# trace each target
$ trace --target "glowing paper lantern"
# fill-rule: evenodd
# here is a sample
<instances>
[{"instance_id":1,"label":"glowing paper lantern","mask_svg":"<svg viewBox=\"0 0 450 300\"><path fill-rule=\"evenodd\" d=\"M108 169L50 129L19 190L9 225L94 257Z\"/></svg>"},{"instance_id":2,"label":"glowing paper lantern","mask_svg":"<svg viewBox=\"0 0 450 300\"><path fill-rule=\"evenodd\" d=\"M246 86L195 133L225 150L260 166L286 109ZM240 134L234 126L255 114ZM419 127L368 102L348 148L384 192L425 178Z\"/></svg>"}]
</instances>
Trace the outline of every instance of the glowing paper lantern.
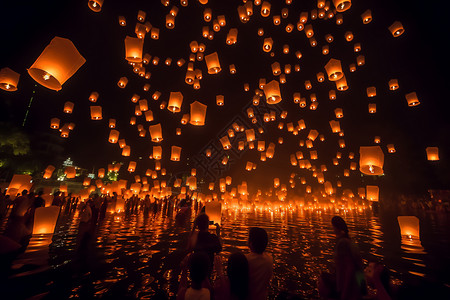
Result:
<instances>
[{"instance_id":1,"label":"glowing paper lantern","mask_svg":"<svg viewBox=\"0 0 450 300\"><path fill-rule=\"evenodd\" d=\"M331 81L337 81L341 79L344 75L343 71L342 70L341 62L342 61L331 58L325 66L325 69L328 75L328 79Z\"/></svg>"},{"instance_id":2,"label":"glowing paper lantern","mask_svg":"<svg viewBox=\"0 0 450 300\"><path fill-rule=\"evenodd\" d=\"M76 174L76 170L75 167L71 166L66 166L68 167L65 167L64 173L66 176L66 178L70 179L75 178Z\"/></svg>"},{"instance_id":3,"label":"glowing paper lantern","mask_svg":"<svg viewBox=\"0 0 450 300\"><path fill-rule=\"evenodd\" d=\"M405 236L409 238L415 237L416 238L420 238L420 223L418 218L414 216L398 216L397 219L398 219L398 223L400 228L401 236Z\"/></svg>"},{"instance_id":4,"label":"glowing paper lantern","mask_svg":"<svg viewBox=\"0 0 450 300\"><path fill-rule=\"evenodd\" d=\"M367 24L371 22L372 20L372 14L370 9L367 9L366 11L361 14L361 19L362 17L363 24Z\"/></svg>"},{"instance_id":5,"label":"glowing paper lantern","mask_svg":"<svg viewBox=\"0 0 450 300\"><path fill-rule=\"evenodd\" d=\"M28 70L29 75L37 82L45 87L54 90L61 90L63 85L86 61L81 55L71 41L65 38L55 37L45 49L33 64Z\"/></svg>"},{"instance_id":6,"label":"glowing paper lantern","mask_svg":"<svg viewBox=\"0 0 450 300\"><path fill-rule=\"evenodd\" d=\"M388 83L390 91L391 90L397 90L399 87L398 80L396 79L390 79Z\"/></svg>"},{"instance_id":7,"label":"glowing paper lantern","mask_svg":"<svg viewBox=\"0 0 450 300\"><path fill-rule=\"evenodd\" d=\"M263 44L263 51L266 52L270 52L272 50L273 42L272 38L265 38Z\"/></svg>"},{"instance_id":8,"label":"glowing paper lantern","mask_svg":"<svg viewBox=\"0 0 450 300\"><path fill-rule=\"evenodd\" d=\"M109 139L108 139L110 143L117 143L119 136L119 131L118 131L114 129L112 130L111 130L109 135Z\"/></svg>"},{"instance_id":9,"label":"glowing paper lantern","mask_svg":"<svg viewBox=\"0 0 450 300\"><path fill-rule=\"evenodd\" d=\"M14 197L16 193L20 193L24 190L30 191L30 190L32 186L32 177L29 175L24 175L14 174L12 179L9 185L7 190L7 194L9 194Z\"/></svg>"},{"instance_id":10,"label":"glowing paper lantern","mask_svg":"<svg viewBox=\"0 0 450 300\"><path fill-rule=\"evenodd\" d=\"M181 106L183 101L183 96L181 92L172 92L170 93L169 102L167 108L169 111L174 112L172 113L178 112L181 110Z\"/></svg>"},{"instance_id":11,"label":"glowing paper lantern","mask_svg":"<svg viewBox=\"0 0 450 300\"><path fill-rule=\"evenodd\" d=\"M18 84L20 76L20 74L15 72L9 68L5 67L7 68L2 68L0 71L0 88L6 91L16 91L17 89Z\"/></svg>"},{"instance_id":12,"label":"glowing paper lantern","mask_svg":"<svg viewBox=\"0 0 450 300\"><path fill-rule=\"evenodd\" d=\"M402 23L398 21L396 21L388 28L391 33L394 36L392 37L397 37L403 34L405 30L404 29Z\"/></svg>"},{"instance_id":13,"label":"glowing paper lantern","mask_svg":"<svg viewBox=\"0 0 450 300\"><path fill-rule=\"evenodd\" d=\"M52 175L55 169L56 168L52 165L48 165L44 172L43 178L46 179L52 178L51 177Z\"/></svg>"},{"instance_id":14,"label":"glowing paper lantern","mask_svg":"<svg viewBox=\"0 0 450 300\"><path fill-rule=\"evenodd\" d=\"M190 104L190 119L189 123L193 125L199 126L203 126L205 123L206 114L207 106L197 101L196 101Z\"/></svg>"},{"instance_id":15,"label":"glowing paper lantern","mask_svg":"<svg viewBox=\"0 0 450 300\"><path fill-rule=\"evenodd\" d=\"M266 100L268 104L275 104L280 103L282 99L279 85L278 81L274 80L272 80L272 81L264 85L264 93L266 97Z\"/></svg>"},{"instance_id":16,"label":"glowing paper lantern","mask_svg":"<svg viewBox=\"0 0 450 300\"><path fill-rule=\"evenodd\" d=\"M92 11L96 12L100 12L103 4L104 0L89 0L88 2L88 6Z\"/></svg>"},{"instance_id":17,"label":"glowing paper lantern","mask_svg":"<svg viewBox=\"0 0 450 300\"><path fill-rule=\"evenodd\" d=\"M99 96L99 93L95 92L92 92L89 97L89 101L94 102L96 102Z\"/></svg>"},{"instance_id":18,"label":"glowing paper lantern","mask_svg":"<svg viewBox=\"0 0 450 300\"><path fill-rule=\"evenodd\" d=\"M210 222L212 222L212 224L217 224L221 225L221 203L217 201L212 201L214 202L206 202L205 205L205 214L208 215Z\"/></svg>"},{"instance_id":19,"label":"glowing paper lantern","mask_svg":"<svg viewBox=\"0 0 450 300\"><path fill-rule=\"evenodd\" d=\"M101 120L102 118L102 107L100 106L90 106L91 119L94 120Z\"/></svg>"},{"instance_id":20,"label":"glowing paper lantern","mask_svg":"<svg viewBox=\"0 0 450 300\"><path fill-rule=\"evenodd\" d=\"M124 39L125 47L125 58L128 62L139 63L142 61L142 55L143 49L144 39L129 37L131 36L126 36L125 41Z\"/></svg>"},{"instance_id":21,"label":"glowing paper lantern","mask_svg":"<svg viewBox=\"0 0 450 300\"><path fill-rule=\"evenodd\" d=\"M180 161L181 152L182 148L177 146L172 146L171 149L171 160L174 161Z\"/></svg>"},{"instance_id":22,"label":"glowing paper lantern","mask_svg":"<svg viewBox=\"0 0 450 300\"><path fill-rule=\"evenodd\" d=\"M408 106L416 106L420 104L420 102L417 96L416 92L412 92L405 95L406 101L407 99Z\"/></svg>"},{"instance_id":23,"label":"glowing paper lantern","mask_svg":"<svg viewBox=\"0 0 450 300\"><path fill-rule=\"evenodd\" d=\"M360 147L360 161L359 161L361 173L368 175L383 175L384 156L383 152L380 146L369 146L367 147Z\"/></svg>"},{"instance_id":24,"label":"glowing paper lantern","mask_svg":"<svg viewBox=\"0 0 450 300\"><path fill-rule=\"evenodd\" d=\"M215 52L211 54L205 56L205 61L207 66L208 72L208 74L216 74L220 72L221 70L220 64L217 52Z\"/></svg>"},{"instance_id":25,"label":"glowing paper lantern","mask_svg":"<svg viewBox=\"0 0 450 300\"><path fill-rule=\"evenodd\" d=\"M261 16L266 17L268 17L270 15L271 5L268 1L263 1L261 7Z\"/></svg>"},{"instance_id":26,"label":"glowing paper lantern","mask_svg":"<svg viewBox=\"0 0 450 300\"><path fill-rule=\"evenodd\" d=\"M162 147L160 146L153 146L153 159L158 160L160 160L162 157Z\"/></svg>"},{"instance_id":27,"label":"glowing paper lantern","mask_svg":"<svg viewBox=\"0 0 450 300\"><path fill-rule=\"evenodd\" d=\"M351 7L351 0L333 0L333 3L336 8L336 11L339 12L343 12L347 10Z\"/></svg>"},{"instance_id":28,"label":"glowing paper lantern","mask_svg":"<svg viewBox=\"0 0 450 300\"><path fill-rule=\"evenodd\" d=\"M162 128L160 123L157 124L149 126L150 136L151 134L151 140L154 142L161 142L163 139L162 132Z\"/></svg>"},{"instance_id":29,"label":"glowing paper lantern","mask_svg":"<svg viewBox=\"0 0 450 300\"><path fill-rule=\"evenodd\" d=\"M128 82L128 81L127 77L121 77L118 82L117 85L121 88L125 88Z\"/></svg>"},{"instance_id":30,"label":"glowing paper lantern","mask_svg":"<svg viewBox=\"0 0 450 300\"><path fill-rule=\"evenodd\" d=\"M438 161L439 159L439 151L438 147L427 147L426 150L427 155L427 159L430 161Z\"/></svg>"},{"instance_id":31,"label":"glowing paper lantern","mask_svg":"<svg viewBox=\"0 0 450 300\"><path fill-rule=\"evenodd\" d=\"M53 234L56 226L60 211L60 207L56 206L50 206L48 207L40 207L36 208L34 216L33 235L38 234Z\"/></svg>"},{"instance_id":32,"label":"glowing paper lantern","mask_svg":"<svg viewBox=\"0 0 450 300\"><path fill-rule=\"evenodd\" d=\"M130 172L134 172L136 168L136 163L135 161L131 161L129 162L128 171Z\"/></svg>"}]
</instances>

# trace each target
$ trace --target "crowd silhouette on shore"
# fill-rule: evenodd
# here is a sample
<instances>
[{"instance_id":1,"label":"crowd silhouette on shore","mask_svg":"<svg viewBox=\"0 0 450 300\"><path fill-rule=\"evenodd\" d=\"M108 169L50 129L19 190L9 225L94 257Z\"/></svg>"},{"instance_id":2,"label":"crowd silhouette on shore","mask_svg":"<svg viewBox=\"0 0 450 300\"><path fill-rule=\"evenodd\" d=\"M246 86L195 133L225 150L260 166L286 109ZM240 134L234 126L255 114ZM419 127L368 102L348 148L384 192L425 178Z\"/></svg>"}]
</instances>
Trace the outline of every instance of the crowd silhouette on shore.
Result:
<instances>
[{"instance_id":1,"label":"crowd silhouette on shore","mask_svg":"<svg viewBox=\"0 0 450 300\"><path fill-rule=\"evenodd\" d=\"M267 249L270 239L265 229L258 227L250 227L248 233L248 252L234 252L227 258L223 258L222 253L221 229L218 223L212 225L201 202L189 197L180 200L173 196L160 199L150 199L148 195L144 199L134 196L124 202L124 214L137 214L142 213L146 216L160 212L169 215L173 212L166 207L174 207L175 222L181 225L189 223L192 210L198 212L187 241L186 255L180 264L181 269L179 285L176 295L176 300L205 300L210 299L227 300L256 300L269 299L269 291L275 263ZM376 299L383 300L394 299L396 293L391 282L388 269L379 262L370 261L364 266L358 247L350 235L345 220L339 216L333 216L331 223L336 239L333 258L334 268L318 274L317 290L321 299ZM89 258L89 246L95 238L95 228L106 216L108 206L117 204L117 194L108 197L94 195L85 201L56 192L51 202L52 206L59 206L62 212L69 213L79 210L79 219L77 243L77 253L82 265L88 265L87 261L82 260ZM8 201L3 192L0 201L0 218L4 224L7 217L5 229L1 238L15 243L23 249L27 244L32 232L34 211L39 207L45 206L45 201L42 197L42 192L35 193L24 190L12 201ZM287 293L281 293L274 299L303 299L301 296ZM170 299L163 291L157 291L152 299Z\"/></svg>"}]
</instances>

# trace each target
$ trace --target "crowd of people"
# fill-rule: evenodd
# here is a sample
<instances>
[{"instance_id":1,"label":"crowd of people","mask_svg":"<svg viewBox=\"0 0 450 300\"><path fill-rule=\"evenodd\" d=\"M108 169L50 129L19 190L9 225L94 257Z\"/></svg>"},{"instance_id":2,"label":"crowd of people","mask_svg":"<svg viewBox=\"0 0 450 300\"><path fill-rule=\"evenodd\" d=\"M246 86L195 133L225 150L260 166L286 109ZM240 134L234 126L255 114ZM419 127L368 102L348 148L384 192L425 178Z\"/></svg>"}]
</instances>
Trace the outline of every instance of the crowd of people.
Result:
<instances>
[{"instance_id":1,"label":"crowd of people","mask_svg":"<svg viewBox=\"0 0 450 300\"><path fill-rule=\"evenodd\" d=\"M187 242L187 256L182 260L179 287L176 296L177 300L205 300L209 299L250 300L268 299L270 284L273 274L274 262L270 254L265 251L270 241L265 229L257 227L250 227L248 237L248 253L234 252L224 262L221 255L222 245L219 224L210 224L209 218L199 203L189 198L179 200L173 197L158 199L132 197L124 203L125 213L134 213L155 214L164 207L176 207L177 214L174 219L181 223L188 221L192 207L199 211L194 223ZM365 268L357 246L351 238L345 221L340 216L334 216L331 222L336 238L334 253L334 269L329 272L323 272L319 277L317 288L322 299L377 299L384 300L391 299L392 293L388 269L376 261L370 262ZM96 195L81 203L76 198L56 192L51 203L69 213L77 209L79 210L78 250L81 254L88 251L88 243L93 240L96 225L104 218L107 212L107 207L117 201L117 194L107 198ZM20 244L25 244L25 238L31 236L34 211L37 207L46 206L41 192L34 194L25 190L13 201L9 202L3 193L0 202L0 217L5 218L8 207L11 209L4 235ZM301 296L281 294L275 299L302 299ZM159 294L160 299L168 299L163 294ZM211 233L211 226L216 230Z\"/></svg>"}]
</instances>

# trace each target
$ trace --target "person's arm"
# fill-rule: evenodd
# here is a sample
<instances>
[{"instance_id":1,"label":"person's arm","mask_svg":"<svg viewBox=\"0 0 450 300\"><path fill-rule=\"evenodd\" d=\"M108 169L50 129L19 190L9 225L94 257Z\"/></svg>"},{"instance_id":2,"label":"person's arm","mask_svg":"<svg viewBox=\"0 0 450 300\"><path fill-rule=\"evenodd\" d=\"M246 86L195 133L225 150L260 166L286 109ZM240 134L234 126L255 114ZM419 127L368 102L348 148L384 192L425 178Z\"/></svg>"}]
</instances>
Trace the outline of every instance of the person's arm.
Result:
<instances>
[{"instance_id":1,"label":"person's arm","mask_svg":"<svg viewBox=\"0 0 450 300\"><path fill-rule=\"evenodd\" d=\"M188 287L188 281L187 274L188 264L190 256L190 254L188 254L182 261L180 265L181 267L181 271L180 276L181 276L179 285L177 293L177 300L184 300L186 291Z\"/></svg>"}]
</instances>

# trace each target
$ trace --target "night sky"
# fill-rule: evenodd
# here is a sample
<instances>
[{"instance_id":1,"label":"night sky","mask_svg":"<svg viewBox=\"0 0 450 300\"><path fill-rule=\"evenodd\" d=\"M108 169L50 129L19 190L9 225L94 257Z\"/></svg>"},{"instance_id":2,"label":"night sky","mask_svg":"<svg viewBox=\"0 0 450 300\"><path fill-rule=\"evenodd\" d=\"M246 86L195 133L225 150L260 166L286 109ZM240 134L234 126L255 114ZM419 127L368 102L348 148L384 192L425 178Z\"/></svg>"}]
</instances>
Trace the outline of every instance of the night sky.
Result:
<instances>
[{"instance_id":1,"label":"night sky","mask_svg":"<svg viewBox=\"0 0 450 300\"><path fill-rule=\"evenodd\" d=\"M287 82L281 85L283 100L277 107L288 112L287 119L266 123L266 132L258 139L276 143L275 157L261 163L259 151L249 150L224 174L233 176L235 185L244 180L260 188L271 186L274 177L279 177L285 184L293 171L316 187L317 182L308 171L290 165L289 156L299 150L309 159L309 149L299 146L299 140L305 140L310 129L317 129L327 140L313 142L320 158L314 164L318 167L324 163L329 168L324 177L334 184L340 179L346 187L355 188L369 184L379 184L382 191L422 192L429 188L450 188L450 177L447 166L450 155L448 104L448 53L445 43L450 27L446 21L446 7L417 1L366 0L353 1L351 9L343 13L344 25L336 25L335 18L308 21L313 27L318 46L312 47L303 31L285 32L287 23L297 24L300 12L316 9L317 1L293 0L291 5L273 0L270 18L260 16L260 6L253 6L253 15L245 25L239 21L237 7L242 1L210 1L206 6L191 0L186 8L173 0L167 8L158 1L105 1L101 13L95 13L88 8L87 1L62 1L9 1L2 4L0 23L3 30L0 68L8 67L21 74L17 92L0 91L0 119L21 126L30 97L35 93L25 128L30 134L49 133L63 139L64 157L70 156L78 166L91 170L105 167L113 161L122 161L121 177L130 178L126 168L130 159L138 162L137 174L143 174L147 168L154 168L154 161L148 158L153 146L148 131L145 138L140 138L136 127L129 124L135 105L130 99L135 92L148 101L156 121L146 123L143 115L136 120L147 130L150 124L161 123L164 135L162 164L170 173L187 172L194 166L188 159L198 155L212 139L217 143L226 125L251 102L259 78L274 79L270 65L277 60L281 66L299 64L302 71L286 75ZM87 61L63 86L61 91L52 91L36 83L26 71L55 36L69 38ZM149 81L139 77L124 58L124 39L127 35L135 37L134 29L138 10L144 10L151 24L160 29L160 40L153 40L148 33L144 43L144 52L160 58L159 66L146 65L152 75ZM359 147L374 145L374 136L381 136L381 146L385 154L384 176L377 178L361 177L359 170L351 171L350 178L343 178L343 169L349 168L348 152L355 152L357 163ZM204 43L206 47L205 55L218 51L222 71L216 75L208 75L205 61L195 61L195 67L203 71L200 90L195 90L184 82L187 63L181 68L175 64L180 57L188 61L190 52L189 43L194 40ZM317 82L316 73L325 71L324 67L330 58L340 59L350 89L338 93L335 101L328 100L328 91L335 88L333 81ZM189 113L189 104L196 100L208 105L206 126L180 125L182 114ZM227 23L210 41L202 37L202 26L213 26L203 20L203 9L210 6L214 17L225 14ZM131 157L122 157L119 145L108 143L108 118L117 118L117 129L131 147ZM161 101L168 101L169 92L182 91L184 98L181 113L158 109ZM328 121L335 119L334 110L338 107L343 108L345 118L339 119L347 148L339 149L337 133L332 135ZM52 117L77 124L67 140L48 126ZM93 90L101 94L96 104L103 107L103 121L90 120L88 97ZM165 16L174 4L179 8L174 30L165 28ZM286 123L296 122L304 118L307 128L295 136L286 131ZM425 147L439 146L440 162L427 162ZM387 29L395 21L401 21L406 32L395 39ZM353 73L347 68L359 54L365 55L366 64ZM181 162L170 162L170 148L173 144L183 148ZM230 28L238 28L238 42L231 46L225 45L226 36ZM279 15L283 7L289 8L289 16L278 26L273 25L272 16ZM261 50L264 37L272 37L274 58ZM421 105L409 108L404 94L417 92ZM307 100L307 108L301 108L293 102L293 92L300 92ZM364 26L360 16L367 8L372 10L373 21ZM310 93L316 93L319 104L317 110L309 110ZM73 115L63 114L63 106L67 100L75 103ZM365 89L370 86L377 87L377 96L369 100ZM398 78L400 89L389 91L388 80ZM119 89L117 82L122 75L129 78L126 89ZM216 107L215 96L219 94L225 95L225 106ZM338 150L343 154L339 166L332 166L332 160ZM256 170L249 172L244 170L247 160L257 164ZM368 114L368 103L377 103L377 114ZM395 144L396 154L387 154L386 144ZM354 32L354 40L348 43L344 37L346 31ZM157 90L163 93L158 101L151 100L151 95ZM119 26L118 16L126 16L127 27ZM236 64L237 74L231 75L227 69L230 64ZM321 55L322 45L330 46L330 55ZM325 41L325 34L332 34L335 40L330 45ZM354 53L353 46L359 42L362 47L361 53ZM308 92L303 84L309 79L314 87ZM150 92L144 92L141 87L147 82L151 84ZM174 59L170 67L163 64L167 57ZM289 54L282 53L284 43L290 46ZM250 83L250 92L244 92L243 83ZM299 61L294 54L299 49L303 56ZM176 127L181 127L182 136L175 136ZM263 38L257 35L258 28L264 28ZM284 130L276 129L280 121L285 123ZM278 145L278 137L283 137L285 143ZM304 189L297 180L297 191ZM60 161L45 161L57 165Z\"/></svg>"}]
</instances>

